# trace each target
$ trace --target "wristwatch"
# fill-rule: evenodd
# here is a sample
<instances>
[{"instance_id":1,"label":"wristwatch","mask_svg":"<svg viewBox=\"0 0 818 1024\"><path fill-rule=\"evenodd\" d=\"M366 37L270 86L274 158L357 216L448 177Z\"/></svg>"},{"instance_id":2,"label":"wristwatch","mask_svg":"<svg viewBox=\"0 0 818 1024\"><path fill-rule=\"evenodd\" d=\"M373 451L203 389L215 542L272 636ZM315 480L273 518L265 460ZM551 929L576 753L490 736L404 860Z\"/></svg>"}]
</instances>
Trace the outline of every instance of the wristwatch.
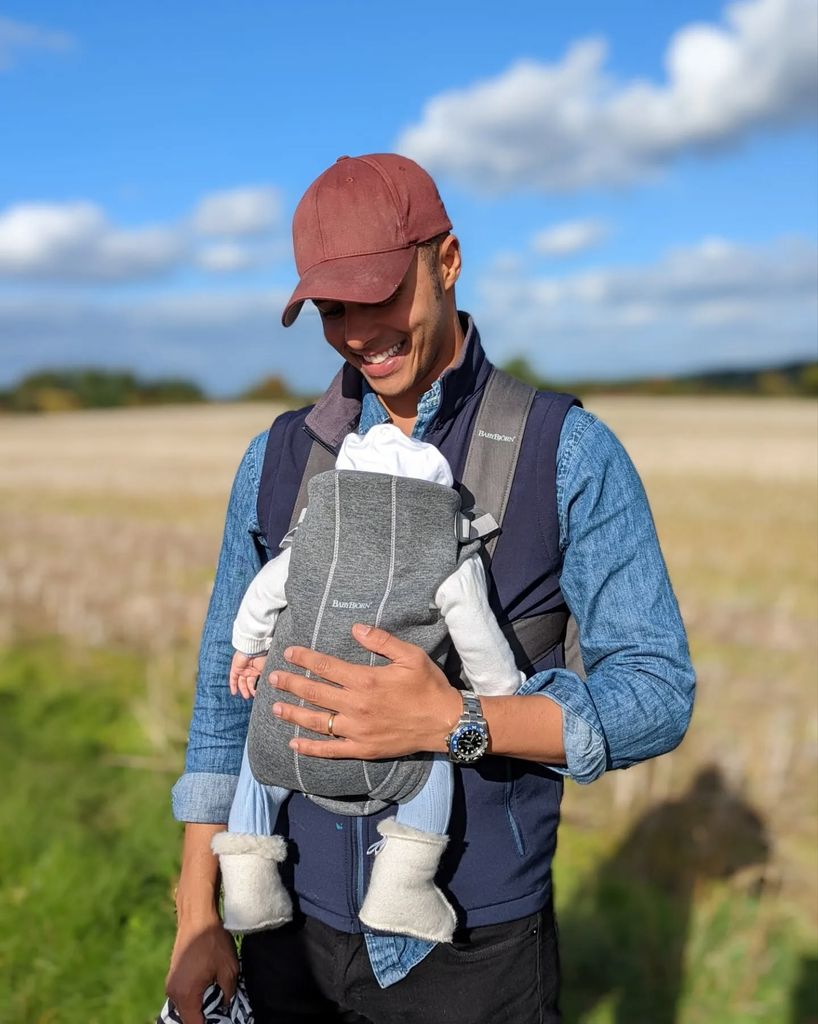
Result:
<instances>
[{"instance_id":1,"label":"wristwatch","mask_svg":"<svg viewBox=\"0 0 818 1024\"><path fill-rule=\"evenodd\" d=\"M462 691L463 711L459 720L446 739L447 751L450 760L456 764L470 764L480 759L487 752L489 736L487 723L482 713L481 703L478 696L472 692Z\"/></svg>"}]
</instances>

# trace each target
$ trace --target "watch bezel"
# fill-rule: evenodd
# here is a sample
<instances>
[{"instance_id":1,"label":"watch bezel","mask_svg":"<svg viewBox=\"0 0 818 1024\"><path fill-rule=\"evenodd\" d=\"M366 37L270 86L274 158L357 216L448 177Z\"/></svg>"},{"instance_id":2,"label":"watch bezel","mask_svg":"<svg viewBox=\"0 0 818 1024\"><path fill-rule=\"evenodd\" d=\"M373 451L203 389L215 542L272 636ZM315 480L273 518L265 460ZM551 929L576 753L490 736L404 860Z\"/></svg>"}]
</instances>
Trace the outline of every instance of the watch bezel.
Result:
<instances>
[{"instance_id":1,"label":"watch bezel","mask_svg":"<svg viewBox=\"0 0 818 1024\"><path fill-rule=\"evenodd\" d=\"M478 722L466 722L458 725L450 734L447 739L448 750L450 759L455 763L462 764L474 763L484 756L488 747L488 730L486 725ZM480 739L480 748L470 753L462 753L458 751L458 745L466 734L473 734Z\"/></svg>"}]
</instances>

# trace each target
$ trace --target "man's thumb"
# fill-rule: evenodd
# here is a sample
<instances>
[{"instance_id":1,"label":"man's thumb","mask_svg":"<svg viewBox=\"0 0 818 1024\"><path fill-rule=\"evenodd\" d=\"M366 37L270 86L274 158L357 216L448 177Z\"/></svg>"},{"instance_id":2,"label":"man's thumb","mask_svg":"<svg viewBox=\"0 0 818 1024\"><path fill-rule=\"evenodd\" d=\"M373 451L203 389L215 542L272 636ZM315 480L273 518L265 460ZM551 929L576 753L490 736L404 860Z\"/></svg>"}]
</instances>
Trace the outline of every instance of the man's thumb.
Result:
<instances>
[{"instance_id":1,"label":"man's thumb","mask_svg":"<svg viewBox=\"0 0 818 1024\"><path fill-rule=\"evenodd\" d=\"M354 637L365 649L378 654L393 662L401 661L413 649L411 645L399 639L381 628L359 623L353 626L352 631Z\"/></svg>"}]
</instances>

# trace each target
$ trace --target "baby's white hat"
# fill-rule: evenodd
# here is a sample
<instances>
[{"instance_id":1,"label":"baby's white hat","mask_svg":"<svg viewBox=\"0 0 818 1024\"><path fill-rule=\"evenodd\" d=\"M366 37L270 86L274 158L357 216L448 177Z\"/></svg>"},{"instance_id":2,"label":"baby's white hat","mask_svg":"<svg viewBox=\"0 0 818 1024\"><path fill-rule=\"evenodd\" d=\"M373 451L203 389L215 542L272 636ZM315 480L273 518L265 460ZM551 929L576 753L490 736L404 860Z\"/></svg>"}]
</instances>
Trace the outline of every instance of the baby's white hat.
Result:
<instances>
[{"instance_id":1,"label":"baby's white hat","mask_svg":"<svg viewBox=\"0 0 818 1024\"><path fill-rule=\"evenodd\" d=\"M372 427L364 436L352 432L344 439L335 463L336 469L355 470L421 479L451 487L453 483L453 476L447 460L435 446L406 436L394 424L384 423Z\"/></svg>"}]
</instances>

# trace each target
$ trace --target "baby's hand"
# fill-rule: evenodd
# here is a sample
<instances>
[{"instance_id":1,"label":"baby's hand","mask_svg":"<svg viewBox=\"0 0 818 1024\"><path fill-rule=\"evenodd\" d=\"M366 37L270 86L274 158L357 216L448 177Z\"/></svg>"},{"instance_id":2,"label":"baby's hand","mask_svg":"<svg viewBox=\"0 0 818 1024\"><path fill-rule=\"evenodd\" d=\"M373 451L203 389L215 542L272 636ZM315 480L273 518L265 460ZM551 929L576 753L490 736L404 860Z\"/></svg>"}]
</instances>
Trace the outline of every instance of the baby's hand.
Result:
<instances>
[{"instance_id":1,"label":"baby's hand","mask_svg":"<svg viewBox=\"0 0 818 1024\"><path fill-rule=\"evenodd\" d=\"M266 658L266 654L255 656L246 655L235 651L231 665L229 683L231 694L236 695L240 693L246 700L255 696L258 680L261 674Z\"/></svg>"}]
</instances>

